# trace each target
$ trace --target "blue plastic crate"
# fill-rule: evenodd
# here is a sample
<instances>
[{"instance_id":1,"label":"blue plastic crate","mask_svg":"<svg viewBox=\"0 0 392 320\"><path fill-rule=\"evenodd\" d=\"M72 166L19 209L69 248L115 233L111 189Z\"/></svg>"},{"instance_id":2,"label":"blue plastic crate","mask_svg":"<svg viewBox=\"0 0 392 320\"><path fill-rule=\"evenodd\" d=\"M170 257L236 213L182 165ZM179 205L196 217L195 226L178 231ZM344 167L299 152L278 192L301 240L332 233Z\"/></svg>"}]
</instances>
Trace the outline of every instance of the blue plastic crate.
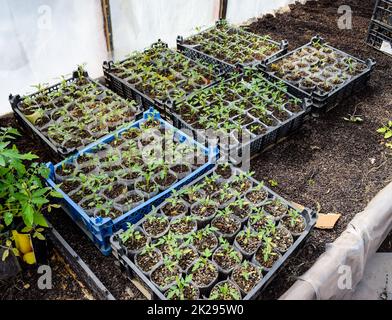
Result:
<instances>
[{"instance_id":1,"label":"blue plastic crate","mask_svg":"<svg viewBox=\"0 0 392 320\"><path fill-rule=\"evenodd\" d=\"M73 156L56 165L49 163L47 165L50 169L50 174L48 179L46 180L47 184L64 196L59 202L64 210L71 218L87 235L104 255L109 255L111 251L110 244L110 237L117 231L126 227L127 223L136 223L153 209L152 208L157 206L170 196L173 190L177 190L196 179L213 167L215 160L218 155L217 149L207 148L171 125L162 119L159 113L152 109L144 113L142 119L119 130L107 136L88 146ZM208 158L208 162L198 168L190 174L173 185L169 188L130 211L115 219L98 217L91 217L65 193L57 186L55 179L55 172L56 168L64 163L71 162L82 154L92 152L94 148L101 144L110 143L117 136L133 127L138 127L147 120L151 115L168 129L174 130L178 138L181 143L187 142L197 146Z\"/></svg>"}]
</instances>

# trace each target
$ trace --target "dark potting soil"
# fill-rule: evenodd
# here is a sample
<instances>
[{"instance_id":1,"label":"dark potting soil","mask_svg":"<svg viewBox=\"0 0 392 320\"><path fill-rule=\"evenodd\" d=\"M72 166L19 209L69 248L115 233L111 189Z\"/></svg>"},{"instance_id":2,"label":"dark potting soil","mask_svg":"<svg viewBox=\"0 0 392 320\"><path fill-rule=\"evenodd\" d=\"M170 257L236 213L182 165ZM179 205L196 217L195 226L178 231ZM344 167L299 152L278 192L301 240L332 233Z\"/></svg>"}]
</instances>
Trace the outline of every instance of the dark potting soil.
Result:
<instances>
[{"instance_id":1,"label":"dark potting soil","mask_svg":"<svg viewBox=\"0 0 392 320\"><path fill-rule=\"evenodd\" d=\"M251 169L256 172L255 178L267 181L272 179L278 182L278 186L273 189L284 197L306 206L314 208L323 213L340 212L342 216L333 230L327 231L315 230L299 253L291 258L285 267L262 295L262 299L274 299L279 297L295 282L296 278L307 270L325 250L325 244L333 241L339 236L356 213L361 211L372 197L392 180L390 168L392 162L391 151L381 144L382 138L375 130L392 118L392 59L366 45L365 40L374 5L373 0L319 0L291 6L291 12L270 16L266 16L252 24L249 29L255 33L268 34L275 39L287 39L290 43L290 50L306 43L315 35L319 34L336 47L361 58L374 57L377 65L367 89L355 96L341 103L339 107L321 118L314 118L298 133L265 154L253 159ZM131 282L125 279L118 268L114 267L115 261L113 257L104 257L70 219L61 211L51 212L51 221L55 227L96 274L112 294L119 299L141 299L142 295ZM50 160L45 149L34 140L22 137L14 141L22 152L34 151L44 163ZM342 5L349 5L353 11L353 30L340 30L337 23L338 7ZM50 300L70 297L68 290L57 286L50 293ZM342 119L355 112L365 120L362 124L353 124ZM0 126L18 127L13 116L7 116L0 119ZM390 236L382 246L383 250L392 251ZM18 291L17 296L21 299L28 298L29 294L24 290ZM1 287L0 293L14 290ZM9 298L16 297L16 294L10 294ZM21 276L28 278L27 273Z\"/></svg>"},{"instance_id":2,"label":"dark potting soil","mask_svg":"<svg viewBox=\"0 0 392 320\"><path fill-rule=\"evenodd\" d=\"M273 179L278 182L278 186L272 189L286 198L324 213L339 212L342 216L333 230L314 230L301 251L290 259L288 263L263 294L263 299L276 299L293 284L298 276L307 271L325 250L325 245L333 241L339 236L356 213L360 212L375 195L392 180L391 166L392 162L391 151L379 143L384 139L375 131L392 118L392 59L366 45L366 37L375 2L371 0L320 0L309 1L304 5L298 3L290 6L291 12L263 17L250 25L249 29L255 33L268 34L275 39L288 39L291 50L306 43L317 34L323 37L333 46L362 59L372 57L376 60L377 65L367 88L355 96L344 101L335 109L321 118L314 118L304 126L300 132L279 145L267 153L253 159L251 169L256 172L255 178L266 181ZM337 9L342 5L349 5L353 11L352 30L340 30L336 21L340 16ZM355 114L363 118L363 124L349 123L342 118ZM391 240L381 247L392 251Z\"/></svg>"},{"instance_id":3,"label":"dark potting soil","mask_svg":"<svg viewBox=\"0 0 392 320\"><path fill-rule=\"evenodd\" d=\"M37 268L30 267L26 270L22 272L15 278L5 281L0 281L0 300L78 300L95 299L94 295L65 262L56 250L51 253L48 264L51 268L52 274L52 289L39 289L38 284L39 279L43 274L39 274Z\"/></svg>"}]
</instances>

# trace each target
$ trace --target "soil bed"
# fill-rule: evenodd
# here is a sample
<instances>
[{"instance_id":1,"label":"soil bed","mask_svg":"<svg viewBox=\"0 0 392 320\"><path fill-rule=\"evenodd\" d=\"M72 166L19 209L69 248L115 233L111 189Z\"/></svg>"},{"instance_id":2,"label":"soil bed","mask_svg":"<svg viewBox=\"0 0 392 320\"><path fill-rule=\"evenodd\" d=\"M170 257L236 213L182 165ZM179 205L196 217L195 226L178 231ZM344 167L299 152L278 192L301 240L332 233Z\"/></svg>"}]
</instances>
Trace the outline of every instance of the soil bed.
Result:
<instances>
[{"instance_id":1,"label":"soil bed","mask_svg":"<svg viewBox=\"0 0 392 320\"><path fill-rule=\"evenodd\" d=\"M314 230L301 252L290 259L287 265L263 294L263 299L276 299L287 290L295 281L296 277L307 271L325 250L325 244L334 241L344 230L356 213L360 212L375 195L392 180L390 169L392 162L391 152L380 143L382 139L376 130L392 117L392 61L390 57L375 50L365 44L368 27L374 6L374 1L368 0L361 1L347 0L319 0L291 6L291 12L279 14L275 17L267 16L250 25L249 29L253 32L288 39L290 51L306 43L317 33L333 46L362 59L373 57L377 63L367 89L355 96L342 102L340 106L321 118L313 118L299 133L276 147L271 151L253 159L251 169L256 172L254 178L267 181L272 179L278 181L278 186L273 188L280 195L303 205L317 209L322 213L338 212L343 215L333 230L328 231ZM340 5L349 5L353 11L353 28L349 30L340 30L337 23L338 9ZM362 124L353 124L342 119L354 113L361 116L364 120ZM392 249L387 240L381 248Z\"/></svg>"}]
</instances>

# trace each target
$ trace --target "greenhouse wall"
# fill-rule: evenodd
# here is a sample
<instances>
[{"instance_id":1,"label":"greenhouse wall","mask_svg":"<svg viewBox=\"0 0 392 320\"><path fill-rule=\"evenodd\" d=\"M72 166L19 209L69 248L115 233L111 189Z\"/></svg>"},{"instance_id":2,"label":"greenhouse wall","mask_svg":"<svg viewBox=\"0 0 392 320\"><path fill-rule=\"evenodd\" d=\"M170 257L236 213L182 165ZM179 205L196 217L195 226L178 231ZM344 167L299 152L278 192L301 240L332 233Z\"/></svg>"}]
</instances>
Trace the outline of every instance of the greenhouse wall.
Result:
<instances>
[{"instance_id":1,"label":"greenhouse wall","mask_svg":"<svg viewBox=\"0 0 392 320\"><path fill-rule=\"evenodd\" d=\"M0 0L0 115L11 111L7 97L11 93L25 93L33 91L32 84L43 83L55 83L60 75L69 74L80 64L86 63L90 75L97 77L102 75L102 62L108 58L104 33L101 0L54 0L50 1L40 0ZM110 0L114 52L112 53L115 59L122 58L132 51L144 49L160 38L171 46L175 46L177 34L187 36L197 32L197 28L208 28L219 18L219 0ZM266 13L270 13L295 0L228 0L227 19L233 23L241 23Z\"/></svg>"}]
</instances>

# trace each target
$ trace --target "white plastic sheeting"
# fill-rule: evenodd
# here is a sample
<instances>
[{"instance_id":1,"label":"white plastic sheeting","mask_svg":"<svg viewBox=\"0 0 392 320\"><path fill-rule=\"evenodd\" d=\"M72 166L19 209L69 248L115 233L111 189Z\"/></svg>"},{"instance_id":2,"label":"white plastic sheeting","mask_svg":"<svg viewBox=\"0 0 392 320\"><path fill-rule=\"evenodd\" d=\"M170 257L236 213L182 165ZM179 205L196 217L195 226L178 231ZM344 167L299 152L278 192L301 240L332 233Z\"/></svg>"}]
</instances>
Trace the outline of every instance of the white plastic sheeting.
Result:
<instances>
[{"instance_id":1,"label":"white plastic sheeting","mask_svg":"<svg viewBox=\"0 0 392 320\"><path fill-rule=\"evenodd\" d=\"M196 28L205 28L213 25L215 21L219 18L219 0L142 0L110 0L113 35L114 51L114 59L120 59L135 50L141 50L160 39L165 42L174 47L176 43L176 36L181 35L185 36L196 33Z\"/></svg>"},{"instance_id":2,"label":"white plastic sheeting","mask_svg":"<svg viewBox=\"0 0 392 320\"><path fill-rule=\"evenodd\" d=\"M39 83L55 83L60 75L69 74L80 64L87 63L87 67L92 76L97 76L102 73L102 61L107 59L107 52L103 29L102 11L99 0L53 0L49 1L35 0L0 0L0 115L11 111L8 101L8 94L32 92L31 85Z\"/></svg>"}]
</instances>

